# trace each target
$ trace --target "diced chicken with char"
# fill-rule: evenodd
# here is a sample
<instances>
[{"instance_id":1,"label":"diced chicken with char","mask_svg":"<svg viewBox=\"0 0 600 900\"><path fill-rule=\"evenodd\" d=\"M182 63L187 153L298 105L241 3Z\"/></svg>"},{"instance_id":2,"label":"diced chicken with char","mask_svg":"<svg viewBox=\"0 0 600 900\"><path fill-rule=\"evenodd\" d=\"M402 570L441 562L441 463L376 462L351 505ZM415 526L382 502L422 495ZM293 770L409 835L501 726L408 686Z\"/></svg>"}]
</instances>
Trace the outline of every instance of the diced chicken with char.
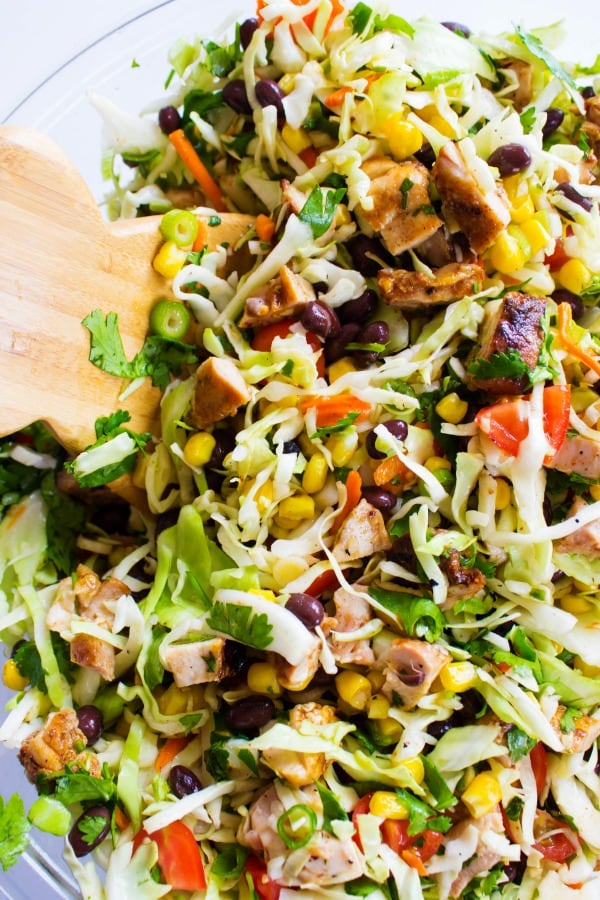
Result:
<instances>
[{"instance_id":1,"label":"diced chicken with char","mask_svg":"<svg viewBox=\"0 0 600 900\"><path fill-rule=\"evenodd\" d=\"M71 708L64 708L49 715L43 726L24 741L19 752L19 759L24 768L29 781L35 783L39 774L50 775L62 771L67 764L78 764L84 770L95 776L100 776L101 768L95 755L81 750L87 743L87 739L79 727L77 715Z\"/></svg>"},{"instance_id":2,"label":"diced chicken with char","mask_svg":"<svg viewBox=\"0 0 600 900\"><path fill-rule=\"evenodd\" d=\"M473 251L480 254L491 245L499 234L510 223L510 209L508 199L502 185L494 181L490 168L478 158L467 161L459 144L449 140L440 150L432 171L433 180L442 200L442 209L447 221L456 223L457 228L464 232Z\"/></svg>"},{"instance_id":3,"label":"diced chicken with char","mask_svg":"<svg viewBox=\"0 0 600 900\"><path fill-rule=\"evenodd\" d=\"M485 815L477 819L471 817L462 821L453 827L446 835L442 845L445 849L445 857L449 856L456 847L459 857L456 864L463 863L463 867L448 887L446 885L443 895L454 899L459 897L470 882L480 873L488 871L504 859L491 845L494 835L504 835L504 829L502 815L499 806ZM461 845L465 848L464 852L468 855L466 859L461 859L460 849Z\"/></svg>"},{"instance_id":4,"label":"diced chicken with char","mask_svg":"<svg viewBox=\"0 0 600 900\"><path fill-rule=\"evenodd\" d=\"M404 709L413 709L425 695L429 693L430 688L444 666L451 661L451 656L445 648L437 644L410 638L399 638L394 640L384 662L383 672L385 676L385 681L381 689L383 694L397 704L401 704Z\"/></svg>"},{"instance_id":5,"label":"diced chicken with char","mask_svg":"<svg viewBox=\"0 0 600 900\"><path fill-rule=\"evenodd\" d=\"M337 535L332 550L334 558L341 563L357 560L391 548L391 542L381 512L363 498L346 518Z\"/></svg>"},{"instance_id":6,"label":"diced chicken with char","mask_svg":"<svg viewBox=\"0 0 600 900\"><path fill-rule=\"evenodd\" d=\"M456 602L473 597L486 587L486 579L481 570L475 567L463 566L460 562L459 552L453 549L440 562L440 566L446 575L449 583L445 608L451 608Z\"/></svg>"},{"instance_id":7,"label":"diced chicken with char","mask_svg":"<svg viewBox=\"0 0 600 900\"><path fill-rule=\"evenodd\" d=\"M194 393L189 418L192 425L201 430L236 413L238 409L250 400L250 390L234 363L228 358L210 357L199 366L196 375Z\"/></svg>"},{"instance_id":8,"label":"diced chicken with char","mask_svg":"<svg viewBox=\"0 0 600 900\"><path fill-rule=\"evenodd\" d=\"M171 644L164 653L163 663L166 670L172 672L177 687L186 687L194 685L220 681L226 675L226 668L224 656L225 640L219 637L215 637L204 641L195 641L179 644Z\"/></svg>"},{"instance_id":9,"label":"diced chicken with char","mask_svg":"<svg viewBox=\"0 0 600 900\"><path fill-rule=\"evenodd\" d=\"M276 787L272 785L252 804L237 836L240 843L265 856L268 876L279 884L289 887L320 887L348 882L362 876L363 868L360 852L352 838L340 839L322 829L317 829L306 847L296 852L297 864L286 868L286 860L290 852L277 831L277 821L284 812L285 808L277 792ZM316 788L313 784L302 789L302 802L316 812L318 816L322 815L322 804ZM303 865L298 869L301 859L298 854L302 854Z\"/></svg>"},{"instance_id":10,"label":"diced chicken with char","mask_svg":"<svg viewBox=\"0 0 600 900\"><path fill-rule=\"evenodd\" d=\"M574 726L563 732L561 722L566 710L565 706L559 705L555 714L551 720L551 724L559 737L565 751L569 753L583 753L590 749L600 735L600 719L583 713L577 716L573 716L572 722Z\"/></svg>"},{"instance_id":11,"label":"diced chicken with char","mask_svg":"<svg viewBox=\"0 0 600 900\"><path fill-rule=\"evenodd\" d=\"M580 554L591 559L600 558L600 517L583 525L565 537L555 543L554 548L557 553L574 554ZM583 499L578 497L571 506L568 513L569 517L577 516L587 505Z\"/></svg>"},{"instance_id":12,"label":"diced chicken with char","mask_svg":"<svg viewBox=\"0 0 600 900\"><path fill-rule=\"evenodd\" d=\"M580 177L580 182L585 183L591 183L594 179L594 169L600 155L600 97L595 95L589 98L586 98L585 103L586 120L582 124L581 129L587 137L593 152L586 154L583 163L588 162L588 171L589 177L586 179Z\"/></svg>"},{"instance_id":13,"label":"diced chicken with char","mask_svg":"<svg viewBox=\"0 0 600 900\"><path fill-rule=\"evenodd\" d=\"M509 77L514 85L514 89L508 95L512 101L516 110L520 112L530 105L533 97L533 66L527 61L515 58L508 58L498 62L498 67L505 75L505 77Z\"/></svg>"},{"instance_id":14,"label":"diced chicken with char","mask_svg":"<svg viewBox=\"0 0 600 900\"><path fill-rule=\"evenodd\" d=\"M263 751L262 756L265 763L280 777L296 787L304 787L318 780L325 772L328 762L324 753L305 753L286 749L272 748ZM311 702L303 704L297 704L290 712L289 725L299 731L302 731L302 725L306 722L312 725L321 725L330 724L337 720L335 709L331 706Z\"/></svg>"},{"instance_id":15,"label":"diced chicken with char","mask_svg":"<svg viewBox=\"0 0 600 900\"><path fill-rule=\"evenodd\" d=\"M314 643L309 651L299 664L294 665L290 663L282 656L278 656L276 662L277 678L280 685L285 689L291 691L299 691L305 689L318 670L320 661L321 642L315 638Z\"/></svg>"},{"instance_id":16,"label":"diced chicken with char","mask_svg":"<svg viewBox=\"0 0 600 900\"><path fill-rule=\"evenodd\" d=\"M315 299L315 292L313 286L305 279L284 265L280 270L278 276L267 283L261 290L246 300L244 312L239 322L241 328L255 327L274 323L293 316L297 316L307 304Z\"/></svg>"},{"instance_id":17,"label":"diced chicken with char","mask_svg":"<svg viewBox=\"0 0 600 900\"><path fill-rule=\"evenodd\" d=\"M343 588L339 588L333 595L335 610L333 617L327 620L328 626L328 632L333 631L337 633L351 633L357 631L371 619L372 614L370 605L363 597L350 592ZM328 633L328 642L337 663L344 665L352 664L370 666L374 663L374 655L369 639L361 639L349 641L340 640L334 635Z\"/></svg>"},{"instance_id":18,"label":"diced chicken with char","mask_svg":"<svg viewBox=\"0 0 600 900\"><path fill-rule=\"evenodd\" d=\"M418 245L429 238L442 226L442 222L433 209L429 192L430 174L426 167L415 160L398 162L386 157L373 157L363 164L363 169L370 179L368 195L373 201L373 209L362 210L362 214L373 230L380 235L384 244L391 254L395 256Z\"/></svg>"},{"instance_id":19,"label":"diced chicken with char","mask_svg":"<svg viewBox=\"0 0 600 900\"><path fill-rule=\"evenodd\" d=\"M485 273L483 265L479 261L469 262L452 262L438 269L433 270L431 276L423 272L403 269L382 268L377 274L377 280L383 301L391 307L406 310L417 310L421 308L447 304L467 296L471 296L482 288Z\"/></svg>"},{"instance_id":20,"label":"diced chicken with char","mask_svg":"<svg viewBox=\"0 0 600 900\"><path fill-rule=\"evenodd\" d=\"M114 680L115 647L97 636L79 632L70 635L71 625L78 617L108 630L112 630L114 619L116 602L123 596L129 593L127 586L118 579L111 577L101 581L93 570L81 564L77 569L77 578L74 585L69 577L65 579L59 585L56 599L47 612L46 623L49 630L68 635L71 662L95 670L107 681Z\"/></svg>"},{"instance_id":21,"label":"diced chicken with char","mask_svg":"<svg viewBox=\"0 0 600 900\"><path fill-rule=\"evenodd\" d=\"M561 446L552 457L550 461L546 463L547 467L569 474L576 474L593 480L600 479L600 443L581 435L567 436Z\"/></svg>"},{"instance_id":22,"label":"diced chicken with char","mask_svg":"<svg viewBox=\"0 0 600 900\"><path fill-rule=\"evenodd\" d=\"M467 361L467 369L470 362L482 360L490 361L495 355L516 352L521 360L532 372L537 364L544 340L543 319L546 308L546 299L514 291L506 294L493 315L489 316L484 326L480 345L475 348ZM500 376L482 377L468 373L467 378L468 385L472 388L483 390L495 396L521 394L528 385L528 375L517 377Z\"/></svg>"}]
</instances>

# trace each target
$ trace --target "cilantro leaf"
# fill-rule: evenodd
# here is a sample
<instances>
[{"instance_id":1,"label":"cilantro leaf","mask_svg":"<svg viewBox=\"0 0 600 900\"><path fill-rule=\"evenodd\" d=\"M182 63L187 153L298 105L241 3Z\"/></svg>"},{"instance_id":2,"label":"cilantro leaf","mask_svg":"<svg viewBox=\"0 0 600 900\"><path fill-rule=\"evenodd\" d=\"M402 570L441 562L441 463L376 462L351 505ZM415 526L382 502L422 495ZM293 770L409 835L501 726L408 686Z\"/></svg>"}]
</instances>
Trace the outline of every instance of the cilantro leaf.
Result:
<instances>
[{"instance_id":1,"label":"cilantro leaf","mask_svg":"<svg viewBox=\"0 0 600 900\"><path fill-rule=\"evenodd\" d=\"M576 729L576 720L581 717L581 712L575 708L571 707L567 707L560 719L559 723L561 732L568 733Z\"/></svg>"},{"instance_id":2,"label":"cilantro leaf","mask_svg":"<svg viewBox=\"0 0 600 900\"><path fill-rule=\"evenodd\" d=\"M39 786L41 793L50 793L68 808L75 803L90 801L101 801L105 803L116 799L117 793L117 787L114 779L111 775L107 765L105 763L101 777L96 777L84 771L72 770L68 765L65 771L55 778L42 777Z\"/></svg>"},{"instance_id":3,"label":"cilantro leaf","mask_svg":"<svg viewBox=\"0 0 600 900\"><path fill-rule=\"evenodd\" d=\"M333 835L332 821L339 820L343 821L348 819L348 815L341 805L336 795L325 786L316 782L316 786L322 803L323 811L323 829Z\"/></svg>"},{"instance_id":4,"label":"cilantro leaf","mask_svg":"<svg viewBox=\"0 0 600 900\"><path fill-rule=\"evenodd\" d=\"M371 585L369 589L369 593L373 599L388 611L399 618L408 636L422 638L430 642L436 641L441 635L446 623L446 619L437 604L429 598L419 597L404 591L388 590Z\"/></svg>"},{"instance_id":5,"label":"cilantro leaf","mask_svg":"<svg viewBox=\"0 0 600 900\"><path fill-rule=\"evenodd\" d=\"M521 28L518 24L515 30L520 41L531 54L545 65L547 69L567 87L573 98L577 97L579 102L581 102L577 85L573 78L564 68L554 56L544 45L538 36Z\"/></svg>"},{"instance_id":6,"label":"cilantro leaf","mask_svg":"<svg viewBox=\"0 0 600 900\"><path fill-rule=\"evenodd\" d=\"M351 412L332 425L318 427L315 432L311 435L310 439L313 440L317 438L322 439L326 438L333 433L338 433L344 430L353 424L360 414L357 412Z\"/></svg>"},{"instance_id":7,"label":"cilantro leaf","mask_svg":"<svg viewBox=\"0 0 600 900\"><path fill-rule=\"evenodd\" d=\"M83 503L57 490L55 473L49 473L42 479L41 490L46 508L46 522L47 554L56 567L59 575L66 575L73 571L76 562L77 546L77 537L83 529L86 519L86 512Z\"/></svg>"},{"instance_id":8,"label":"cilantro leaf","mask_svg":"<svg viewBox=\"0 0 600 900\"><path fill-rule=\"evenodd\" d=\"M421 833L426 830L436 830L444 833L450 829L452 822L450 818L446 816L437 815L435 809L423 801L417 798L409 791L405 789L397 788L396 792L399 798L406 808L408 813L409 821L407 832L410 837Z\"/></svg>"},{"instance_id":9,"label":"cilantro leaf","mask_svg":"<svg viewBox=\"0 0 600 900\"><path fill-rule=\"evenodd\" d=\"M19 795L15 793L5 803L4 798L0 797L0 864L5 872L15 864L28 845L28 833L31 827L26 815L23 801Z\"/></svg>"},{"instance_id":10,"label":"cilantro leaf","mask_svg":"<svg viewBox=\"0 0 600 900\"><path fill-rule=\"evenodd\" d=\"M32 687L40 690L45 694L47 690L45 677L40 654L34 641L25 641L16 648L13 658L19 672L23 677L28 679ZM73 681L73 671L74 667L70 660L69 644L62 639L58 633L50 631L51 644L60 672L66 677L69 682Z\"/></svg>"},{"instance_id":11,"label":"cilantro leaf","mask_svg":"<svg viewBox=\"0 0 600 900\"><path fill-rule=\"evenodd\" d=\"M524 376L529 379L532 371L513 347L506 352L493 353L488 359L482 358L473 360L467 367L468 373L478 380L485 380L502 377L513 379L518 379Z\"/></svg>"},{"instance_id":12,"label":"cilantro leaf","mask_svg":"<svg viewBox=\"0 0 600 900\"><path fill-rule=\"evenodd\" d=\"M237 755L240 760L253 774L257 776L259 775L258 764L254 756L250 750L246 748L237 749Z\"/></svg>"},{"instance_id":13,"label":"cilantro leaf","mask_svg":"<svg viewBox=\"0 0 600 900\"><path fill-rule=\"evenodd\" d=\"M443 810L453 806L457 802L456 798L450 789L446 781L434 763L426 756L421 757L423 763L425 776L425 782L430 792L435 799L435 808L439 810Z\"/></svg>"},{"instance_id":14,"label":"cilantro leaf","mask_svg":"<svg viewBox=\"0 0 600 900\"><path fill-rule=\"evenodd\" d=\"M318 185L313 188L304 205L298 214L298 218L310 226L315 239L326 233L332 222L338 206L342 201L346 193L345 189L341 188L332 190L328 189L324 191Z\"/></svg>"},{"instance_id":15,"label":"cilantro leaf","mask_svg":"<svg viewBox=\"0 0 600 900\"><path fill-rule=\"evenodd\" d=\"M108 416L98 418L95 423L96 441L74 459L65 463L65 469L75 477L80 486L90 488L109 483L124 474L132 471L135 467L138 451L143 450L151 437L150 433L136 433L121 426L130 419L130 414L124 410L118 410ZM119 446L117 452L108 456L100 451L114 441L113 448L123 434L130 439L125 441L125 446Z\"/></svg>"},{"instance_id":16,"label":"cilantro leaf","mask_svg":"<svg viewBox=\"0 0 600 900\"><path fill-rule=\"evenodd\" d=\"M107 824L106 819L102 816L96 816L88 815L79 819L77 826L83 840L90 847L97 841Z\"/></svg>"},{"instance_id":17,"label":"cilantro leaf","mask_svg":"<svg viewBox=\"0 0 600 900\"><path fill-rule=\"evenodd\" d=\"M190 121L190 113L195 113L201 118L207 118L207 115L211 110L223 107L225 104L222 98L222 91L208 92L201 89L192 89L184 97L182 116L183 123L186 124Z\"/></svg>"},{"instance_id":18,"label":"cilantro leaf","mask_svg":"<svg viewBox=\"0 0 600 900\"><path fill-rule=\"evenodd\" d=\"M204 752L204 761L207 771L216 782L228 780L229 776L229 753L226 746L227 740L226 736L213 732L211 735L211 743L209 748Z\"/></svg>"},{"instance_id":19,"label":"cilantro leaf","mask_svg":"<svg viewBox=\"0 0 600 900\"><path fill-rule=\"evenodd\" d=\"M272 641L271 633L273 629L265 613L257 614L248 606L225 603L217 601L208 614L207 623L211 629L224 633L243 644L263 650L269 646Z\"/></svg>"},{"instance_id":20,"label":"cilantro leaf","mask_svg":"<svg viewBox=\"0 0 600 900\"><path fill-rule=\"evenodd\" d=\"M511 760L514 764L520 759L528 754L535 744L535 740L531 738L516 726L512 726L507 733L507 744Z\"/></svg>"}]
</instances>

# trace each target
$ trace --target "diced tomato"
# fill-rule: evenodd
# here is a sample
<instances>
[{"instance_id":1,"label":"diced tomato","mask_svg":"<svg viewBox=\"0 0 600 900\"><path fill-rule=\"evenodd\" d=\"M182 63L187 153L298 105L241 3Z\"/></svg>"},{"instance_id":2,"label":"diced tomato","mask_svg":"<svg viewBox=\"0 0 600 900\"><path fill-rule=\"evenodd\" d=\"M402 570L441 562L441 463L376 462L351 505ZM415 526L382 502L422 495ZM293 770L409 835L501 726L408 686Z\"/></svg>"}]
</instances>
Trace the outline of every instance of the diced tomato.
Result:
<instances>
[{"instance_id":1,"label":"diced tomato","mask_svg":"<svg viewBox=\"0 0 600 900\"><path fill-rule=\"evenodd\" d=\"M317 161L318 153L315 147L311 145L303 150L298 154L300 158L305 164L309 168L313 168Z\"/></svg>"},{"instance_id":2,"label":"diced tomato","mask_svg":"<svg viewBox=\"0 0 600 900\"><path fill-rule=\"evenodd\" d=\"M395 852L401 856L403 851L409 850L417 856L422 863L426 862L438 851L443 839L443 833L428 829L416 835L408 835L408 821L387 819L381 824L381 830L384 841Z\"/></svg>"},{"instance_id":3,"label":"diced tomato","mask_svg":"<svg viewBox=\"0 0 600 900\"><path fill-rule=\"evenodd\" d=\"M558 238L556 241L553 253L545 257L544 261L549 267L551 272L559 270L570 258L567 254L564 248L563 238Z\"/></svg>"},{"instance_id":4,"label":"diced tomato","mask_svg":"<svg viewBox=\"0 0 600 900\"><path fill-rule=\"evenodd\" d=\"M156 843L158 850L158 863L165 883L170 885L173 890L185 890L196 891L206 889L206 879L202 860L197 842L191 830L182 822L176 821L162 828L149 834L143 830L139 831L133 842L133 853L137 850L145 837Z\"/></svg>"},{"instance_id":5,"label":"diced tomato","mask_svg":"<svg viewBox=\"0 0 600 900\"><path fill-rule=\"evenodd\" d=\"M513 456L518 455L520 443L527 437L529 430L526 404L529 400L523 397L512 400L501 401L491 406L482 408L475 416L475 422L484 434L488 436L500 449ZM544 431L550 446L557 451L565 440L568 427L571 406L569 386L563 385L552 385L544 388L543 403Z\"/></svg>"},{"instance_id":6,"label":"diced tomato","mask_svg":"<svg viewBox=\"0 0 600 900\"><path fill-rule=\"evenodd\" d=\"M261 900L279 900L281 887L267 875L266 865L258 856L251 854L246 860L243 871L251 877L254 889L256 893Z\"/></svg>"},{"instance_id":7,"label":"diced tomato","mask_svg":"<svg viewBox=\"0 0 600 900\"><path fill-rule=\"evenodd\" d=\"M539 798L546 783L547 771L547 755L545 746L539 741L530 752L529 756L535 778L537 793Z\"/></svg>"},{"instance_id":8,"label":"diced tomato","mask_svg":"<svg viewBox=\"0 0 600 900\"><path fill-rule=\"evenodd\" d=\"M284 320L263 326L256 333L251 341L251 347L255 350L263 352L269 352L273 341L276 337L283 338L287 337L292 333L291 326L297 321L292 319L284 319ZM323 345L321 341L317 335L307 330L305 337L308 344L315 352L322 351ZM321 352L316 362L317 373L319 377L324 377L325 371L325 362L323 352Z\"/></svg>"},{"instance_id":9,"label":"diced tomato","mask_svg":"<svg viewBox=\"0 0 600 900\"><path fill-rule=\"evenodd\" d=\"M333 590L339 587L339 580L334 570L327 570L317 576L313 582L304 591L314 597L318 597L326 591Z\"/></svg>"},{"instance_id":10,"label":"diced tomato","mask_svg":"<svg viewBox=\"0 0 600 900\"><path fill-rule=\"evenodd\" d=\"M533 847L541 853L546 860L562 863L576 853L577 839L574 833L562 822L545 811L538 810L534 823L534 835L539 839L534 842ZM567 835L566 830L572 835L572 839Z\"/></svg>"}]
</instances>

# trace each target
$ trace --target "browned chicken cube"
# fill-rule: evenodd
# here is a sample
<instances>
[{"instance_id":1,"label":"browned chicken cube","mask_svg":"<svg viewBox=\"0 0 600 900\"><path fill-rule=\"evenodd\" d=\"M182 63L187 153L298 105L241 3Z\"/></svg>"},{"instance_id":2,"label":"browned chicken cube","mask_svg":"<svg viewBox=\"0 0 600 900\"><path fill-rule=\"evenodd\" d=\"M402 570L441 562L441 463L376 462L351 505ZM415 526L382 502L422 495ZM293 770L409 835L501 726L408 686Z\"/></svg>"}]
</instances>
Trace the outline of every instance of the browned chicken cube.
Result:
<instances>
[{"instance_id":1,"label":"browned chicken cube","mask_svg":"<svg viewBox=\"0 0 600 900\"><path fill-rule=\"evenodd\" d=\"M384 244L392 255L397 255L417 245L431 237L443 224L433 209L429 192L430 175L426 167L417 161L396 162L388 157L375 157L366 161L362 168L371 180L368 196L374 200L372 209L362 211L363 216L374 231L381 235Z\"/></svg>"},{"instance_id":2,"label":"browned chicken cube","mask_svg":"<svg viewBox=\"0 0 600 900\"><path fill-rule=\"evenodd\" d=\"M588 558L593 559L600 557L600 517L582 525L570 534L555 543L554 548L557 553L580 554ZM581 498L577 498L571 506L568 513L569 517L575 516L587 506L586 502Z\"/></svg>"},{"instance_id":3,"label":"browned chicken cube","mask_svg":"<svg viewBox=\"0 0 600 900\"><path fill-rule=\"evenodd\" d=\"M81 767L97 777L100 773L100 766L94 754L82 752L81 748L86 746L87 740L80 728L76 712L68 707L49 715L44 725L24 741L19 752L19 759L25 770L28 779L34 784L39 774L50 775L62 771L68 763L81 762Z\"/></svg>"},{"instance_id":4,"label":"browned chicken cube","mask_svg":"<svg viewBox=\"0 0 600 900\"><path fill-rule=\"evenodd\" d=\"M349 514L342 525L335 541L332 552L336 560L342 563L370 556L377 552L390 549L391 543L381 512L363 498Z\"/></svg>"},{"instance_id":5,"label":"browned chicken cube","mask_svg":"<svg viewBox=\"0 0 600 900\"><path fill-rule=\"evenodd\" d=\"M546 463L547 467L569 474L577 474L593 480L600 479L600 443L582 435L566 436L563 443L551 459Z\"/></svg>"},{"instance_id":6,"label":"browned chicken cube","mask_svg":"<svg viewBox=\"0 0 600 900\"><path fill-rule=\"evenodd\" d=\"M492 245L496 238L510 222L510 210L508 198L501 184L494 182L489 168L484 180L481 172L474 170L475 159L468 164L457 142L448 141L440 150L432 171L433 180L442 200L442 209L447 220L456 223L457 227L465 234L473 251L479 254ZM479 159L478 166L484 165Z\"/></svg>"},{"instance_id":7,"label":"browned chicken cube","mask_svg":"<svg viewBox=\"0 0 600 900\"><path fill-rule=\"evenodd\" d=\"M369 666L374 663L374 655L369 639L361 639L348 641L339 639L334 635L330 635L329 631L334 631L338 634L353 632L365 625L372 617L372 612L369 603L362 597L348 591L344 588L339 588L334 592L333 599L335 610L334 617L324 620L328 625L327 629L328 641L336 661L343 665L351 664Z\"/></svg>"},{"instance_id":8,"label":"browned chicken cube","mask_svg":"<svg viewBox=\"0 0 600 900\"><path fill-rule=\"evenodd\" d=\"M198 368L191 410L189 415L190 421L195 427L201 430L233 414L250 399L250 390L234 363L228 358L209 357Z\"/></svg>"},{"instance_id":9,"label":"browned chicken cube","mask_svg":"<svg viewBox=\"0 0 600 900\"><path fill-rule=\"evenodd\" d=\"M484 268L480 262L453 262L433 271L433 278L424 273L410 270L385 268L377 272L377 280L383 301L392 307L404 310L416 310L433 306L448 304L466 296L471 296L482 288L484 276Z\"/></svg>"},{"instance_id":10,"label":"browned chicken cube","mask_svg":"<svg viewBox=\"0 0 600 900\"><path fill-rule=\"evenodd\" d=\"M315 292L313 286L301 276L295 273L288 266L282 266L277 277L268 282L261 291L253 295L246 300L244 312L239 322L241 328L260 326L274 323L293 316L297 316L307 304L315 299Z\"/></svg>"},{"instance_id":11,"label":"browned chicken cube","mask_svg":"<svg viewBox=\"0 0 600 900\"><path fill-rule=\"evenodd\" d=\"M175 683L178 687L182 687L220 681L226 675L225 654L225 640L219 636L202 641L195 641L179 644L172 644L166 649L164 661L166 670L172 672Z\"/></svg>"},{"instance_id":12,"label":"browned chicken cube","mask_svg":"<svg viewBox=\"0 0 600 900\"><path fill-rule=\"evenodd\" d=\"M447 556L440 559L440 566L446 575L449 583L445 608L450 608L459 601L473 597L485 587L486 579L481 570L475 567L463 566L460 561L458 550L452 549Z\"/></svg>"},{"instance_id":13,"label":"browned chicken cube","mask_svg":"<svg viewBox=\"0 0 600 900\"><path fill-rule=\"evenodd\" d=\"M277 775L296 787L302 787L307 786L321 778L327 768L328 762L324 753L309 753L277 748L263 750L263 756L264 760ZM302 731L302 723L308 722L314 725L322 725L334 723L337 718L334 707L313 702L295 705L290 712L289 725L299 731Z\"/></svg>"},{"instance_id":14,"label":"browned chicken cube","mask_svg":"<svg viewBox=\"0 0 600 900\"><path fill-rule=\"evenodd\" d=\"M443 844L445 848L463 839L467 830L475 828L480 836L478 841L476 851L451 884L448 895L451 899L460 897L465 888L478 874L489 870L502 861L502 857L496 850L491 847L485 839L486 832L490 832L500 835L504 834L504 827L500 808L497 807L490 812L479 818L470 817L456 824L446 835Z\"/></svg>"},{"instance_id":15,"label":"browned chicken cube","mask_svg":"<svg viewBox=\"0 0 600 900\"><path fill-rule=\"evenodd\" d=\"M564 749L568 753L583 753L589 749L600 735L600 719L583 713L572 718L573 726L564 731L561 727L561 722L566 711L566 706L559 705L555 714L551 720L551 724L559 737Z\"/></svg>"},{"instance_id":16,"label":"browned chicken cube","mask_svg":"<svg viewBox=\"0 0 600 900\"><path fill-rule=\"evenodd\" d=\"M494 315L489 317L484 326L481 344L473 350L467 362L467 371L470 363L481 360L492 361L494 356L514 351L531 371L537 365L544 338L542 322L546 307L546 299L514 291L506 294ZM499 376L484 377L472 372L467 374L467 384L474 389L480 389L495 396L521 394L530 384L526 373L519 377Z\"/></svg>"},{"instance_id":17,"label":"browned chicken cube","mask_svg":"<svg viewBox=\"0 0 600 900\"><path fill-rule=\"evenodd\" d=\"M441 670L451 659L449 652L440 645L416 639L406 638L399 638L393 641L384 669L385 681L381 689L386 696L400 702L404 709L413 709L428 692Z\"/></svg>"}]
</instances>

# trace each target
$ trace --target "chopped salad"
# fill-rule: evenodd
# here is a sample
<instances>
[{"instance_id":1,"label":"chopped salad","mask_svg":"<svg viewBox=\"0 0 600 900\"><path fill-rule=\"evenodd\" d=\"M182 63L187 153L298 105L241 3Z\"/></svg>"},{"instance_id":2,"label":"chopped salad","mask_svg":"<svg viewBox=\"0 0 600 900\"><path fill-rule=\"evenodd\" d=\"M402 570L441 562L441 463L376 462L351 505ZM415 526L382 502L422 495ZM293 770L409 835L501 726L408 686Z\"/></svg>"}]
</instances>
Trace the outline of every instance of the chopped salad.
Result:
<instances>
[{"instance_id":1,"label":"chopped salad","mask_svg":"<svg viewBox=\"0 0 600 900\"><path fill-rule=\"evenodd\" d=\"M159 215L161 245L152 263L166 285L151 314L146 343L132 361L124 353L117 315L89 310L90 362L123 380L122 408L96 422L96 443L71 460L39 422L0 443L0 635L9 648L2 679L14 692L0 728L0 741L16 752L39 796L28 811L17 794L0 805L0 863L7 869L26 845L30 825L65 837L65 855L85 897L162 896L254 900L365 897L381 900L595 898L600 890L600 398L600 97L595 92L597 68L558 61L561 25L486 36L458 23L406 18L376 2L345 7L337 0L259 0L258 7L221 41L184 37L172 49L164 96L138 116L92 96L106 124L107 211L112 218ZM127 395L147 377L163 392L154 432L140 435L128 428Z\"/></svg>"}]
</instances>

